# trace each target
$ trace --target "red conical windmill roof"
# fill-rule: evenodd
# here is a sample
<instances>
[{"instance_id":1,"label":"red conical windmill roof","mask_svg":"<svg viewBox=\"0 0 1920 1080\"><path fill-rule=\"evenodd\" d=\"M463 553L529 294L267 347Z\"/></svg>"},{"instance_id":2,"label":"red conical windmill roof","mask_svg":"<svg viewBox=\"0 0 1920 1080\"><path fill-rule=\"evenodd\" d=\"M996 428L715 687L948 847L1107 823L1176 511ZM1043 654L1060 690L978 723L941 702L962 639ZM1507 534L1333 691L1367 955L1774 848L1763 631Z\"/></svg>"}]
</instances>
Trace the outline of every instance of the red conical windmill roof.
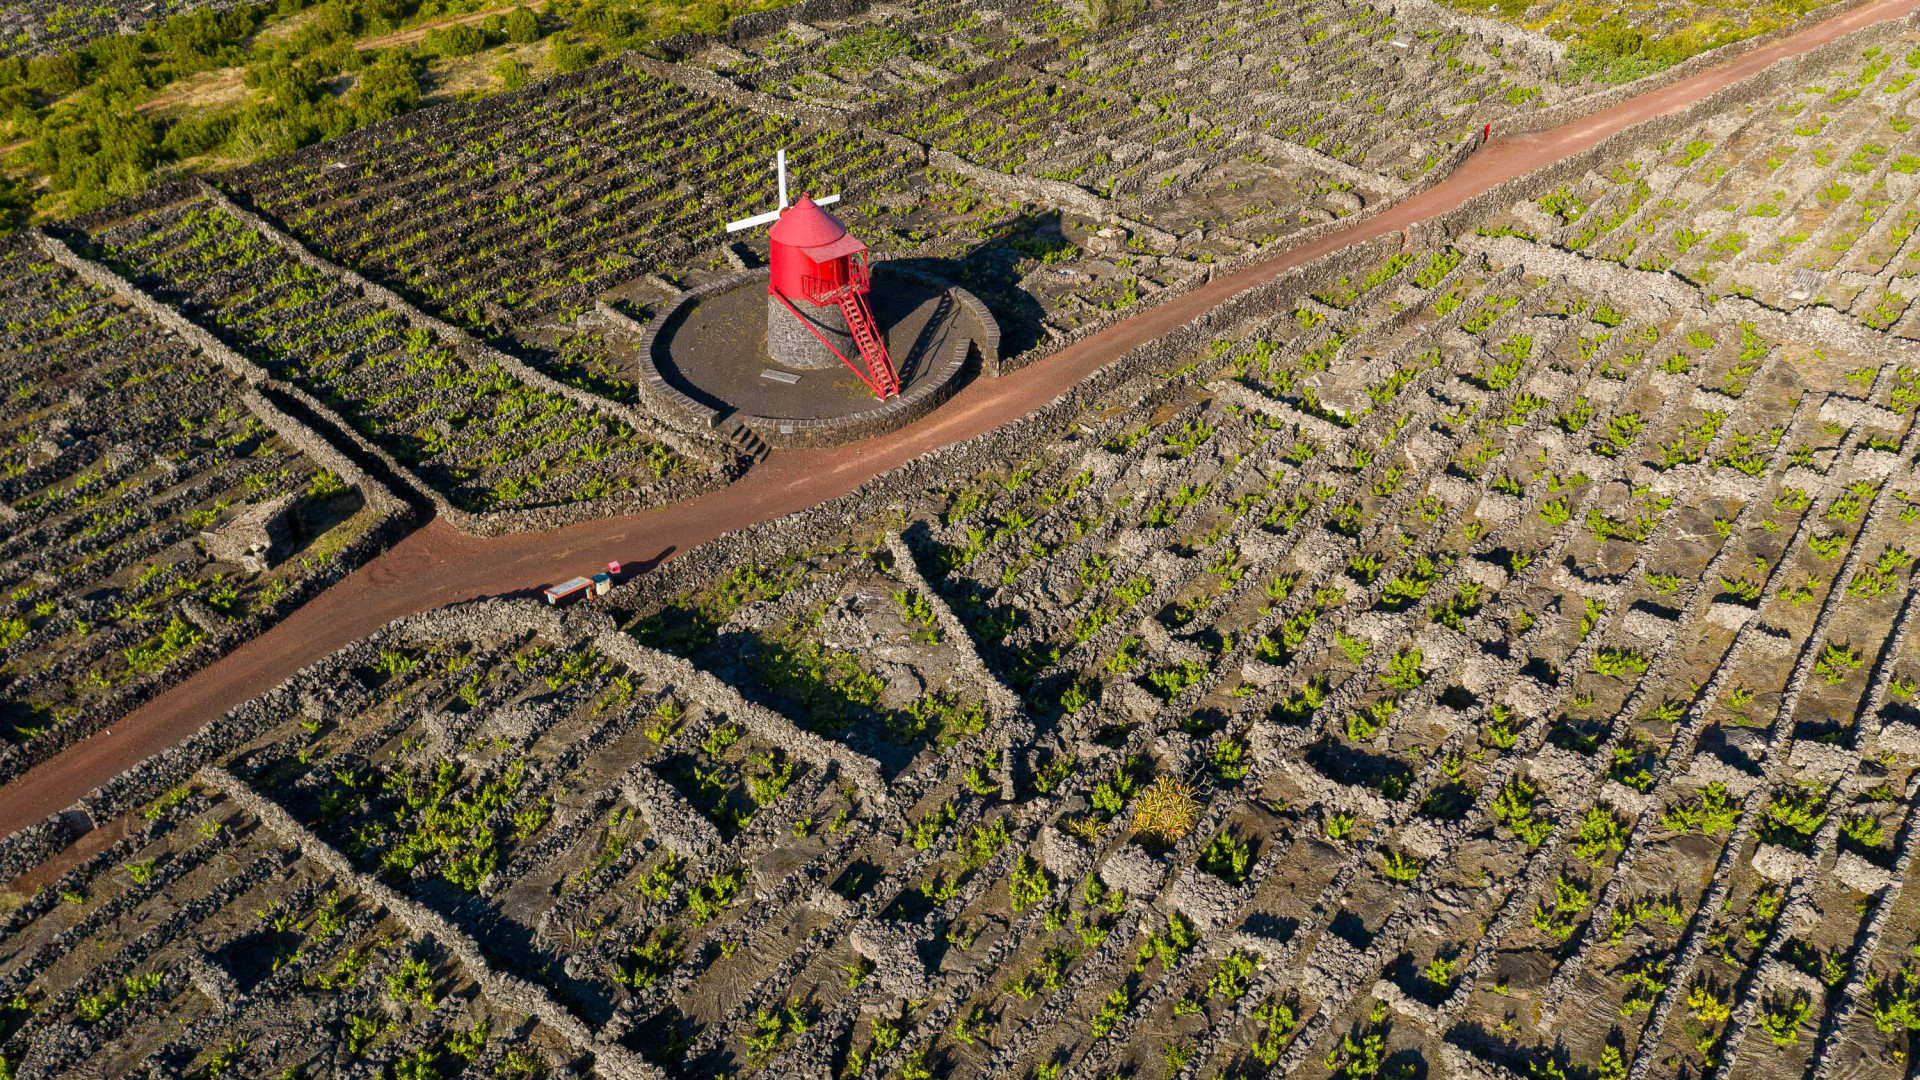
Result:
<instances>
[{"instance_id":1,"label":"red conical windmill roof","mask_svg":"<svg viewBox=\"0 0 1920 1080\"><path fill-rule=\"evenodd\" d=\"M815 248L830 245L847 235L847 228L804 194L796 203L784 211L769 233L770 240L797 248Z\"/></svg>"}]
</instances>

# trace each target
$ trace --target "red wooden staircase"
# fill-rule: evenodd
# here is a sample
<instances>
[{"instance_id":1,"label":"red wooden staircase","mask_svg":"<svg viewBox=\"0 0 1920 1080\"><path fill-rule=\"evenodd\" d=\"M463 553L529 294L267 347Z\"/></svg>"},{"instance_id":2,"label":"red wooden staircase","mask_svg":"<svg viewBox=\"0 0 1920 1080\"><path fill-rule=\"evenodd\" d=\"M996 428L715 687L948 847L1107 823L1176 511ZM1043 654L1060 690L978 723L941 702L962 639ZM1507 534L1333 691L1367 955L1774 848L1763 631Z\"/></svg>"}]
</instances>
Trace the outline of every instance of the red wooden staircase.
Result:
<instances>
[{"instance_id":1,"label":"red wooden staircase","mask_svg":"<svg viewBox=\"0 0 1920 1080\"><path fill-rule=\"evenodd\" d=\"M878 393L882 399L898 396L900 388L884 339L881 335L868 307L863 293L849 289L841 293L838 304Z\"/></svg>"}]
</instances>

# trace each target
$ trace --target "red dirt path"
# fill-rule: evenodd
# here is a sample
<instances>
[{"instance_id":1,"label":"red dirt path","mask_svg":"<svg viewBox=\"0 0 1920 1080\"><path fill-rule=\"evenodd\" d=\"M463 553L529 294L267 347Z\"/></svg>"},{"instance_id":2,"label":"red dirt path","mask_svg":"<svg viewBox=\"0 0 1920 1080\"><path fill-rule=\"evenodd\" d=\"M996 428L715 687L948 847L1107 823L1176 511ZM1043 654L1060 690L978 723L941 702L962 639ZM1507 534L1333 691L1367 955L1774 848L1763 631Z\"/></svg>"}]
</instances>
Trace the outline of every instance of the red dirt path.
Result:
<instances>
[{"instance_id":1,"label":"red dirt path","mask_svg":"<svg viewBox=\"0 0 1920 1080\"><path fill-rule=\"evenodd\" d=\"M650 565L735 529L800 510L838 496L920 454L995 429L1048 403L1123 351L1173 331L1229 298L1313 258L1427 220L1517 176L1580 152L1634 124L1679 110L1768 66L1869 25L1920 10L1920 0L1878 0L1724 64L1556 129L1492 142L1436 186L1364 221L1163 302L1007 377L976 380L929 417L895 433L861 444L858 457L841 450L776 452L730 487L671 507L587 522L551 532L482 539L462 535L440 520L431 521L261 635L164 693L102 733L80 742L0 789L0 835L9 834L73 803L124 768L183 739L209 720L276 685L301 668L400 617L464 600L537 588L610 560Z\"/></svg>"}]
</instances>

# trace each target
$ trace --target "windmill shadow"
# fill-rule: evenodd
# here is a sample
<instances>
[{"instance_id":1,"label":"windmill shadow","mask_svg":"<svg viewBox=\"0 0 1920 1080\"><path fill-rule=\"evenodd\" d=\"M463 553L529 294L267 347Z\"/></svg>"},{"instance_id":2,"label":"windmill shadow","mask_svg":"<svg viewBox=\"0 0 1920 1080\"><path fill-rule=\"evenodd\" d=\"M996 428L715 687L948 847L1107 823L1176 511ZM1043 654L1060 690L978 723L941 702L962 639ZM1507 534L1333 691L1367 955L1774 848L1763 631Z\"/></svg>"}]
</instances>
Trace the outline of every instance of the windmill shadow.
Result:
<instances>
[{"instance_id":1,"label":"windmill shadow","mask_svg":"<svg viewBox=\"0 0 1920 1080\"><path fill-rule=\"evenodd\" d=\"M960 256L909 256L888 262L965 288L985 304L999 323L1003 355L1014 355L1042 343L1045 310L1039 299L1022 286L1021 261L1032 258L1045 259L1049 253L1070 251L1074 247L1063 231L1061 212L1052 210L1022 215L1003 225Z\"/></svg>"},{"instance_id":2,"label":"windmill shadow","mask_svg":"<svg viewBox=\"0 0 1920 1080\"><path fill-rule=\"evenodd\" d=\"M934 299L935 307L931 317L921 325L910 344L896 353L893 358L897 375L902 385L910 386L929 367L938 362L953 334L965 331L956 327L954 319L958 305L950 293L939 293ZM870 298L876 322L888 331L908 318L927 298L921 291L878 287ZM885 285L884 265L875 275Z\"/></svg>"}]
</instances>

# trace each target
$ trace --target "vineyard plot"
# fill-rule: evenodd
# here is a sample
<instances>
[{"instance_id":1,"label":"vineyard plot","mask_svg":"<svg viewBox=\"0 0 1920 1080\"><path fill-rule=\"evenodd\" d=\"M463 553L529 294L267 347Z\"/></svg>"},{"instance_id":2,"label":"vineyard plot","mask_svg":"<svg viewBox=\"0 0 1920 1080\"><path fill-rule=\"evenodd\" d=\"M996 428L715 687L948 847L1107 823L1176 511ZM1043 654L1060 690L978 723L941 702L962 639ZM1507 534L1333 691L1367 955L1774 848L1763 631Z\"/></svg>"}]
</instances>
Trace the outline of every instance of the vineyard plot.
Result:
<instances>
[{"instance_id":1,"label":"vineyard plot","mask_svg":"<svg viewBox=\"0 0 1920 1080\"><path fill-rule=\"evenodd\" d=\"M267 373L310 394L406 469L415 485L470 513L487 514L617 498L627 502L665 497L703 478L689 474L694 464L611 415L534 385L424 326L410 326L401 314L292 256L219 206L200 198L96 228L92 240L132 281L216 332Z\"/></svg>"},{"instance_id":2,"label":"vineyard plot","mask_svg":"<svg viewBox=\"0 0 1920 1080\"><path fill-rule=\"evenodd\" d=\"M0 415L6 449L0 459L0 689L6 747L0 754L0 770L10 776L112 721L156 692L263 629L365 558L403 509L391 496L324 449L316 456L302 429L219 364L100 290L16 243L0 254L0 359L10 388Z\"/></svg>"},{"instance_id":3,"label":"vineyard plot","mask_svg":"<svg viewBox=\"0 0 1920 1080\"><path fill-rule=\"evenodd\" d=\"M980 457L901 509L829 528L812 548L676 571L617 590L610 608L563 616L526 601L471 605L396 623L217 724L204 783L257 795L353 890L470 936L487 962L474 994L514 977L538 986L554 1059L683 1075L787 1068L862 1076L925 1068L946 1076L1279 1070L1350 1075L1369 1061L1514 1072L1724 1055L1812 1065L1820 1031L1891 1062L1873 1018L1901 979L1859 944L1870 926L1902 926L1894 896L1916 740L1910 681L1911 411L1903 369L1831 335L1813 343L1743 301L1695 301L1631 268L1573 276L1564 251L1467 228L1452 247L1380 253L1192 344L1013 450ZM348 1030L328 1052L365 1055Z\"/></svg>"}]
</instances>

